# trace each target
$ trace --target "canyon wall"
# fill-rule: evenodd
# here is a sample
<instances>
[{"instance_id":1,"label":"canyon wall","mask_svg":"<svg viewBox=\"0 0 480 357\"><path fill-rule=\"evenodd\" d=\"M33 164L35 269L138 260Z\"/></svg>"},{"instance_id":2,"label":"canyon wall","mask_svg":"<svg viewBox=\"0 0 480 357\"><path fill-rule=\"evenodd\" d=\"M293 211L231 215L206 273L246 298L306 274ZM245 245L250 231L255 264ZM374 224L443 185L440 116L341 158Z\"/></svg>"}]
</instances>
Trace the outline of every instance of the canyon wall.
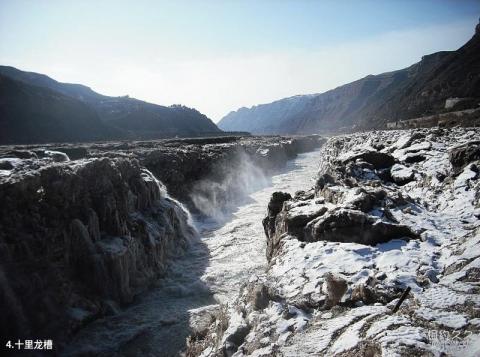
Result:
<instances>
[{"instance_id":1,"label":"canyon wall","mask_svg":"<svg viewBox=\"0 0 480 357\"><path fill-rule=\"evenodd\" d=\"M0 189L0 254L2 258L0 266L2 311L1 335L14 339L34 335L39 338L53 338L57 343L65 340L83 325L105 314L115 313L120 305L132 302L134 296L147 288L150 283L162 276L169 256L181 254L196 233L189 221L189 214L179 203L168 196L165 189L148 170L142 168L135 159L108 159L104 158L55 163L48 159L1 159L2 175L8 165L16 166L15 172L2 178Z\"/></svg>"},{"instance_id":2,"label":"canyon wall","mask_svg":"<svg viewBox=\"0 0 480 357\"><path fill-rule=\"evenodd\" d=\"M478 128L436 128L399 131L378 131L331 137L319 153L319 173L315 185L298 192L277 192L272 195L263 224L265 228L269 266L266 273L251 277L232 305L219 310L208 332L194 334L189 341L190 356L237 356L345 356L478 355L480 334L479 315L480 301L478 283L480 264L480 148Z\"/></svg>"},{"instance_id":3,"label":"canyon wall","mask_svg":"<svg viewBox=\"0 0 480 357\"><path fill-rule=\"evenodd\" d=\"M198 202L198 196L208 208L224 203L226 210L239 193L247 194L246 181L237 179L248 161L249 168L266 177L300 152L310 150L322 144L323 139L315 136L303 138L250 138L187 140L174 140L162 142L110 143L76 145L0 147L0 257L1 313L5 317L0 324L0 335L11 339L35 337L53 339L59 349L83 326L103 316L116 313L163 275L171 258L183 254L190 241L198 238L188 210L178 201L167 194L167 190L204 215L213 214ZM221 185L222 190L210 190Z\"/></svg>"}]
</instances>

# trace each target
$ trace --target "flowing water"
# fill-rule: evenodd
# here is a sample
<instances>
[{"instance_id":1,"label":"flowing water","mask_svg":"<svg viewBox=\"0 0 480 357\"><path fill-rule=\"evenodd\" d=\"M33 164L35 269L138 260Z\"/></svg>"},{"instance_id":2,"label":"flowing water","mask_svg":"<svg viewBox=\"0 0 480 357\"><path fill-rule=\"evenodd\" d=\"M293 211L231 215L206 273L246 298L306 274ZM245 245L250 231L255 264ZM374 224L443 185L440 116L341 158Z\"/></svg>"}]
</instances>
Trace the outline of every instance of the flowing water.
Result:
<instances>
[{"instance_id":1,"label":"flowing water","mask_svg":"<svg viewBox=\"0 0 480 357\"><path fill-rule=\"evenodd\" d=\"M192 310L221 302L226 303L232 302L237 295L240 287L253 274L262 273L266 267L265 248L266 243L262 223L271 194L276 191L293 192L312 187L319 157L318 151L308 153L299 155L295 160L289 161L283 171L263 182L263 186L242 199L235 210L223 218L222 222L211 220L194 220L201 238L193 242L185 255L172 260L165 278L161 279L150 291L142 295L129 307L117 314L97 321L82 330L67 348L65 354L89 353L124 356L170 356L175 355L184 348L189 326L189 320Z\"/></svg>"}]
</instances>

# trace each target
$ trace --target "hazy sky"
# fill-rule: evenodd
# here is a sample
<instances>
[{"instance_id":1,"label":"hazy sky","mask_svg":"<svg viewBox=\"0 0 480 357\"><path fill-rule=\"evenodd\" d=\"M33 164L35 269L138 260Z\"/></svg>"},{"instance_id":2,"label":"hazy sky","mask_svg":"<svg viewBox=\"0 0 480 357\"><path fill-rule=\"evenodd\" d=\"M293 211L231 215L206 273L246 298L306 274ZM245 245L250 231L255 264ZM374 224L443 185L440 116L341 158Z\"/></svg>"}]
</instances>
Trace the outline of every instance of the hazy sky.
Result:
<instances>
[{"instance_id":1,"label":"hazy sky","mask_svg":"<svg viewBox=\"0 0 480 357\"><path fill-rule=\"evenodd\" d=\"M223 1L219 0L191 1L100 1L0 0L0 64L15 66L20 69L44 73L59 81L82 83L103 94L130 96L164 105L179 103L194 107L216 121L232 110L299 94L322 92L364 76L405 67L419 60L422 55L441 50L455 50L472 36L480 13L480 1L445 0L351 1Z\"/></svg>"}]
</instances>

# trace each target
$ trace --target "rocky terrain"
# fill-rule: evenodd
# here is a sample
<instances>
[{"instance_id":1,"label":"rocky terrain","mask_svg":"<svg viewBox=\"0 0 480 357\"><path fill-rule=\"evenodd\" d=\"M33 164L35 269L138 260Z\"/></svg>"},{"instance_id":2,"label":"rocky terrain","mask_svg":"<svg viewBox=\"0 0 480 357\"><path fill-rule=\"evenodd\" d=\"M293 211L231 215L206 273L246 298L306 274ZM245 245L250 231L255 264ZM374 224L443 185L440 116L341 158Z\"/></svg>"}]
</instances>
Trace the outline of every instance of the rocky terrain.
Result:
<instances>
[{"instance_id":1,"label":"rocky terrain","mask_svg":"<svg viewBox=\"0 0 480 357\"><path fill-rule=\"evenodd\" d=\"M0 325L1 335L13 339L35 335L41 338L52 338L59 342L63 341L85 324L103 315L114 313L123 304L131 303L135 295L145 290L151 282L160 277L165 270L168 257L182 253L196 233L189 222L189 214L179 203L168 196L165 189L148 170L142 168L136 160L99 158L56 163L61 154L55 153L53 159L1 159L2 173L0 188L1 206L0 236L2 313L5 317ZM16 167L13 173L8 174L9 165Z\"/></svg>"},{"instance_id":2,"label":"rocky terrain","mask_svg":"<svg viewBox=\"0 0 480 357\"><path fill-rule=\"evenodd\" d=\"M268 174L284 166L287 160L294 158L299 153L309 151L320 146L325 140L319 136L277 137L249 137L231 136L225 137L160 140L156 141L109 142L90 144L59 144L7 146L0 147L0 157L24 156L23 152L28 151L39 157L45 156L44 150L62 152L71 159L106 158L125 158L138 160L140 164L150 170L160 181L166 185L170 194L177 199L185 203L195 211L202 210L200 201L205 200L209 203L215 195L217 209L229 204L229 199L239 196L246 183L242 180L256 168L260 168L263 173Z\"/></svg>"},{"instance_id":3,"label":"rocky terrain","mask_svg":"<svg viewBox=\"0 0 480 357\"><path fill-rule=\"evenodd\" d=\"M458 110L427 116L387 123L387 129L403 129L427 127L433 127L437 126L445 128L456 126L473 127L477 126L480 122L480 108L477 107L472 109Z\"/></svg>"},{"instance_id":4,"label":"rocky terrain","mask_svg":"<svg viewBox=\"0 0 480 357\"><path fill-rule=\"evenodd\" d=\"M120 97L113 97L102 95L83 85L59 82L43 74L22 71L10 66L0 66L0 145L17 144L63 142L77 142L122 139L155 139L179 136L184 137L212 135L223 135L222 131L207 117L196 110L181 105L163 106L146 102L126 96Z\"/></svg>"},{"instance_id":5,"label":"rocky terrain","mask_svg":"<svg viewBox=\"0 0 480 357\"><path fill-rule=\"evenodd\" d=\"M0 335L14 339L32 336L53 339L59 349L82 327L103 316L115 314L164 275L171 258L182 255L198 237L187 209L172 196L184 200L198 213L209 215L208 207L226 206L233 195L241 195L247 183L242 172L248 169L264 176L280 168L298 153L321 146L323 138L312 136L292 138L273 137L265 138L245 138L237 137L71 145L11 146L0 147L0 257L0 307L4 317L0 325Z\"/></svg>"},{"instance_id":6,"label":"rocky terrain","mask_svg":"<svg viewBox=\"0 0 480 357\"><path fill-rule=\"evenodd\" d=\"M480 352L480 293L478 284L480 268L480 185L479 174L480 153L479 130L475 128L456 128L449 130L436 128L401 131L377 131L332 137L323 147L319 155L320 168L315 186L295 193L277 192L272 195L264 222L268 266L267 273L252 277L242 289L235 303L210 313L210 320L199 325L195 334L190 338L188 354L194 356L312 356L477 356Z\"/></svg>"},{"instance_id":7,"label":"rocky terrain","mask_svg":"<svg viewBox=\"0 0 480 357\"><path fill-rule=\"evenodd\" d=\"M480 88L480 25L478 25L473 36L464 46L455 51L443 51L423 56L421 61L407 68L392 72L369 76L320 94L302 95L286 98L267 104L258 105L251 108L241 108L226 115L218 124L222 130L243 130L258 134L350 132L360 129L384 129L387 123L461 110L478 108ZM477 112L475 119L477 126L480 120Z\"/></svg>"}]
</instances>

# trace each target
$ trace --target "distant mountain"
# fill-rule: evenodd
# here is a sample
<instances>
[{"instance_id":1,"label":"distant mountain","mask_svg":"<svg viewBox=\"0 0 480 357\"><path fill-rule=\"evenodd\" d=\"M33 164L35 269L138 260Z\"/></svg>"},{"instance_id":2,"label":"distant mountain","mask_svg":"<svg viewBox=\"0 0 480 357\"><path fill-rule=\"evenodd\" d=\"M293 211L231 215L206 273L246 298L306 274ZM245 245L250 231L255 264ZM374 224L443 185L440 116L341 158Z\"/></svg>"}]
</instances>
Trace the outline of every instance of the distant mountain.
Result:
<instances>
[{"instance_id":1,"label":"distant mountain","mask_svg":"<svg viewBox=\"0 0 480 357\"><path fill-rule=\"evenodd\" d=\"M94 109L81 101L46 88L29 85L23 82L17 81L0 74L0 144L8 144L91 141L124 137L123 133L113 127L109 127L102 122Z\"/></svg>"},{"instance_id":2,"label":"distant mountain","mask_svg":"<svg viewBox=\"0 0 480 357\"><path fill-rule=\"evenodd\" d=\"M167 107L146 102L126 96L122 97L111 97L102 95L83 85L58 82L43 74L22 71L12 67L0 66L0 110L2 114L0 121L3 130L0 134L0 144L15 143L86 141L113 139L151 139L178 136L194 136L217 135L222 132L209 118L194 109L178 105ZM83 124L87 130L83 131Z\"/></svg>"},{"instance_id":3,"label":"distant mountain","mask_svg":"<svg viewBox=\"0 0 480 357\"><path fill-rule=\"evenodd\" d=\"M444 112L446 98L470 98L459 103L476 105L480 99L480 24L478 24L473 38L457 51L446 51L424 56L421 61L407 68L392 72L369 76L321 94L301 95L279 100L272 103L255 106L251 108L242 108L227 115L217 124L222 130L243 130L258 134L310 133L343 129L380 128L389 122Z\"/></svg>"}]
</instances>

